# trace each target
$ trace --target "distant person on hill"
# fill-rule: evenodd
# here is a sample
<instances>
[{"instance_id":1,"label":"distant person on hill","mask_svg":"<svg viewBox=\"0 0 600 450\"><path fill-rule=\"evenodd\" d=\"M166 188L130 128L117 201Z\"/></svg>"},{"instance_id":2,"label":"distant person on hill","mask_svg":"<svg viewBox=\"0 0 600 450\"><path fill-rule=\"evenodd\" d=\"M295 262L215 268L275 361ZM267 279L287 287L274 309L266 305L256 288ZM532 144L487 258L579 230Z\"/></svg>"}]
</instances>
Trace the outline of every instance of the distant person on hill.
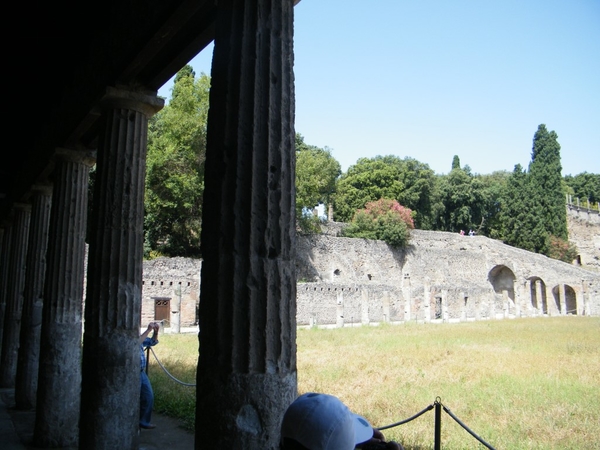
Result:
<instances>
[{"instance_id":1,"label":"distant person on hill","mask_svg":"<svg viewBox=\"0 0 600 450\"><path fill-rule=\"evenodd\" d=\"M475 233L474 232L472 229L470 229L469 234L469 236L474 236Z\"/></svg>"},{"instance_id":2,"label":"distant person on hill","mask_svg":"<svg viewBox=\"0 0 600 450\"><path fill-rule=\"evenodd\" d=\"M141 377L140 384L140 410L139 427L145 429L153 429L157 427L151 423L151 419L154 397L152 386L145 370L147 363L145 352L146 348L153 346L158 344L158 335L160 324L152 321L145 332L141 334L139 338L140 348ZM149 337L150 332L153 332L151 337Z\"/></svg>"},{"instance_id":3,"label":"distant person on hill","mask_svg":"<svg viewBox=\"0 0 600 450\"><path fill-rule=\"evenodd\" d=\"M351 412L348 407L337 398L331 395L316 393L306 393L298 398L289 406L284 415L281 427L281 450L329 450L378 449L403 450L402 446L395 442L385 442L383 434L371 426L365 418Z\"/></svg>"},{"instance_id":4,"label":"distant person on hill","mask_svg":"<svg viewBox=\"0 0 600 450\"><path fill-rule=\"evenodd\" d=\"M460 235L463 236L465 235L464 229L463 231L461 228L460 233Z\"/></svg>"}]
</instances>

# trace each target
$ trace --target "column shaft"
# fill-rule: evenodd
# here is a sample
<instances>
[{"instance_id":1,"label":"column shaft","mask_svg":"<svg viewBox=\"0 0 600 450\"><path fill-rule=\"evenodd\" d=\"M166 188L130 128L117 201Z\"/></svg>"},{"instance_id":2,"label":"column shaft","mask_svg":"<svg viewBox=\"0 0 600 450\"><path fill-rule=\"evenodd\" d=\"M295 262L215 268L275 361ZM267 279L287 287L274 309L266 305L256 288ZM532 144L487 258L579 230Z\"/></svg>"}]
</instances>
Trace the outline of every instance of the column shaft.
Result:
<instances>
[{"instance_id":1,"label":"column shaft","mask_svg":"<svg viewBox=\"0 0 600 450\"><path fill-rule=\"evenodd\" d=\"M40 341L40 350L34 443L40 447L65 447L77 445L81 373L81 339L86 225L87 221L88 188L89 172L92 161L86 159L87 155L74 151L58 150L54 172L54 187L48 235L46 269Z\"/></svg>"},{"instance_id":2,"label":"column shaft","mask_svg":"<svg viewBox=\"0 0 600 450\"><path fill-rule=\"evenodd\" d=\"M12 240L12 224L6 223L3 229L4 231L2 243L2 252L0 255L0 356L2 352L2 347L5 315L8 286L8 274L10 249Z\"/></svg>"},{"instance_id":3,"label":"column shaft","mask_svg":"<svg viewBox=\"0 0 600 450\"><path fill-rule=\"evenodd\" d=\"M94 225L90 241L86 298L84 346L83 350L80 431L80 449L138 449L140 381L139 337L141 308L143 237L144 189L148 117L162 106L163 102L154 95L111 88L103 102L102 131L99 142L92 219Z\"/></svg>"},{"instance_id":4,"label":"column shaft","mask_svg":"<svg viewBox=\"0 0 600 450\"><path fill-rule=\"evenodd\" d=\"M23 292L25 276L26 257L31 213L31 205L19 204L15 207L13 226L12 244L9 253L7 288L2 347L2 354L0 360L0 387L11 388L15 386L16 370L18 355L20 328L23 299Z\"/></svg>"},{"instance_id":5,"label":"column shaft","mask_svg":"<svg viewBox=\"0 0 600 450\"><path fill-rule=\"evenodd\" d=\"M218 3L208 130L202 245L203 262L200 310L200 354L197 383L196 448L276 449L279 444L279 424L284 411L296 395L296 358L295 204L294 96L293 85L293 1L227 0Z\"/></svg>"},{"instance_id":6,"label":"column shaft","mask_svg":"<svg viewBox=\"0 0 600 450\"><path fill-rule=\"evenodd\" d=\"M20 346L18 356L15 389L15 396L16 408L24 410L34 408L36 401L40 340L42 317L43 292L46 264L46 254L51 204L51 188L39 186L34 188L32 199L32 208L27 257L20 337Z\"/></svg>"}]
</instances>

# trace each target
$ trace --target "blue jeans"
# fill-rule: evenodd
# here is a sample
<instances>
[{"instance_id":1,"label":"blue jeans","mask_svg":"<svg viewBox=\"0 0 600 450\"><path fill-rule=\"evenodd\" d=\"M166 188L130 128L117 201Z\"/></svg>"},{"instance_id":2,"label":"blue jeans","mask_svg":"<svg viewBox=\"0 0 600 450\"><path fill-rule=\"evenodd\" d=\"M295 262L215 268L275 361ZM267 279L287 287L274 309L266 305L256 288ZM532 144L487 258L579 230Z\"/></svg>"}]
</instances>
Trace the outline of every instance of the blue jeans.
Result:
<instances>
[{"instance_id":1,"label":"blue jeans","mask_svg":"<svg viewBox=\"0 0 600 450\"><path fill-rule=\"evenodd\" d=\"M140 426L149 426L151 423L151 417L153 406L154 396L152 387L149 379L146 373L142 369L141 374L140 406L140 421L139 419Z\"/></svg>"}]
</instances>

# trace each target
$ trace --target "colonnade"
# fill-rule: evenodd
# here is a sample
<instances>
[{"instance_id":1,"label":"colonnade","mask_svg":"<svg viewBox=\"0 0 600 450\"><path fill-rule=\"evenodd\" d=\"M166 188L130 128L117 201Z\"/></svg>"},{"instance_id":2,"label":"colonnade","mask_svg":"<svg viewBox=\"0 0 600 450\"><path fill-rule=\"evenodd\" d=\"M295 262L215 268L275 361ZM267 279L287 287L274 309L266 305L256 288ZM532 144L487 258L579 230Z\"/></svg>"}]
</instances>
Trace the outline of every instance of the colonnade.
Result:
<instances>
[{"instance_id":1,"label":"colonnade","mask_svg":"<svg viewBox=\"0 0 600 450\"><path fill-rule=\"evenodd\" d=\"M0 387L14 388L18 408L37 408L33 442L40 447L75 447L83 449L138 449L139 344L142 280L144 189L148 121L165 103L153 90L134 84L108 86L92 112L99 116L94 148L80 142L56 143L52 171L44 178L44 187L31 186L30 202L14 204L12 218L0 225L0 310L1 344ZM209 116L202 243L203 257L201 317L201 346L197 385L196 447L263 449L278 448L279 419L296 394L295 311L295 184L293 48L293 1L276 2L241 0L219 2L216 9L214 56ZM88 225L88 170L96 165L91 221ZM85 238L90 228L85 311L83 306Z\"/></svg>"}]
</instances>

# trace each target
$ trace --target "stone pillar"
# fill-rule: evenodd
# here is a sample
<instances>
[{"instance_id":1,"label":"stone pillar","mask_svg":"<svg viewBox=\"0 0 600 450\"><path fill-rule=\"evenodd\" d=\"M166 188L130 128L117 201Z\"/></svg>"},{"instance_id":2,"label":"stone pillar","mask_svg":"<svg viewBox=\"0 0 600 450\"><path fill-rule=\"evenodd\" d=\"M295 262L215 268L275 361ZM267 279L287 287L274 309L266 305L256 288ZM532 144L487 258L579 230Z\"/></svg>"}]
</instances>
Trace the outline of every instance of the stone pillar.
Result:
<instances>
[{"instance_id":1,"label":"stone pillar","mask_svg":"<svg viewBox=\"0 0 600 450\"><path fill-rule=\"evenodd\" d=\"M523 286L522 284L519 284L517 279L516 279L514 280L513 281L514 291L515 317L517 318L521 316L521 313L523 298L522 292Z\"/></svg>"},{"instance_id":2,"label":"stone pillar","mask_svg":"<svg viewBox=\"0 0 600 450\"><path fill-rule=\"evenodd\" d=\"M94 159L88 152L62 149L56 150L53 178L53 193L48 236L46 259L46 272L43 291L43 307L40 340L40 350L34 444L40 447L67 447L77 445L79 414L81 374L81 337L86 225L87 221L88 189L89 171Z\"/></svg>"},{"instance_id":3,"label":"stone pillar","mask_svg":"<svg viewBox=\"0 0 600 450\"><path fill-rule=\"evenodd\" d=\"M17 365L15 389L15 401L17 409L26 410L33 408L36 403L37 384L39 361L40 338L42 318L43 291L46 266L46 254L51 203L52 188L48 185L38 185L33 187L32 206L26 268L20 336L20 344Z\"/></svg>"},{"instance_id":4,"label":"stone pillar","mask_svg":"<svg viewBox=\"0 0 600 450\"><path fill-rule=\"evenodd\" d=\"M537 305L538 315L542 315L544 314L543 307L542 286L541 279L540 281L539 279L535 281L536 297L536 301Z\"/></svg>"},{"instance_id":5,"label":"stone pillar","mask_svg":"<svg viewBox=\"0 0 600 450\"><path fill-rule=\"evenodd\" d=\"M448 322L449 320L448 305L448 291L444 289L442 289L441 294L441 309L442 321L444 322Z\"/></svg>"},{"instance_id":6,"label":"stone pillar","mask_svg":"<svg viewBox=\"0 0 600 450\"><path fill-rule=\"evenodd\" d=\"M525 282L525 293L524 298L526 302L527 316L530 317L534 315L533 303L532 296L532 292L531 281L532 280L528 279Z\"/></svg>"},{"instance_id":7,"label":"stone pillar","mask_svg":"<svg viewBox=\"0 0 600 450\"><path fill-rule=\"evenodd\" d=\"M79 449L115 449L132 450L138 448L140 381L140 357L139 342L141 310L143 241L144 191L148 119L163 107L163 101L153 93L113 88L109 88L100 105L102 111L92 217L94 225L89 245L82 372Z\"/></svg>"},{"instance_id":8,"label":"stone pillar","mask_svg":"<svg viewBox=\"0 0 600 450\"><path fill-rule=\"evenodd\" d=\"M424 290L423 294L424 312L424 322L428 324L431 320L431 298L429 285L425 284L423 290Z\"/></svg>"},{"instance_id":9,"label":"stone pillar","mask_svg":"<svg viewBox=\"0 0 600 450\"><path fill-rule=\"evenodd\" d=\"M361 293L361 324L366 325L370 324L369 307L369 294L368 290L362 288Z\"/></svg>"},{"instance_id":10,"label":"stone pillar","mask_svg":"<svg viewBox=\"0 0 600 450\"><path fill-rule=\"evenodd\" d=\"M565 289L565 285L566 284L562 283L558 285L559 305L559 314L561 315L565 315L568 313L567 310L566 293Z\"/></svg>"},{"instance_id":11,"label":"stone pillar","mask_svg":"<svg viewBox=\"0 0 600 450\"><path fill-rule=\"evenodd\" d=\"M296 341L295 201L294 97L293 72L293 1L224 0L218 2L208 125L202 244L203 259L200 310L200 354L197 379L196 448L212 448L275 449L279 447L279 427L284 411L297 395Z\"/></svg>"},{"instance_id":12,"label":"stone pillar","mask_svg":"<svg viewBox=\"0 0 600 450\"><path fill-rule=\"evenodd\" d=\"M2 352L2 347L5 315L8 286L8 274L10 250L12 239L11 240L12 230L12 225L8 222L3 225L2 251L0 255L0 356Z\"/></svg>"},{"instance_id":13,"label":"stone pillar","mask_svg":"<svg viewBox=\"0 0 600 450\"><path fill-rule=\"evenodd\" d=\"M339 329L340 328L344 326L344 303L343 292L337 292L336 307L336 325Z\"/></svg>"},{"instance_id":14,"label":"stone pillar","mask_svg":"<svg viewBox=\"0 0 600 450\"><path fill-rule=\"evenodd\" d=\"M505 319L509 317L510 301L507 289L503 289L502 292L503 313L503 318L506 318Z\"/></svg>"},{"instance_id":15,"label":"stone pillar","mask_svg":"<svg viewBox=\"0 0 600 450\"><path fill-rule=\"evenodd\" d=\"M386 323L391 321L390 320L390 298L388 290L383 292L382 307L382 314L383 312L382 322Z\"/></svg>"},{"instance_id":16,"label":"stone pillar","mask_svg":"<svg viewBox=\"0 0 600 450\"><path fill-rule=\"evenodd\" d=\"M577 297L577 306L581 305L582 309L582 315L591 315L590 307L591 299L591 293L587 292L586 285L586 280L582 278L581 283L581 293Z\"/></svg>"},{"instance_id":17,"label":"stone pillar","mask_svg":"<svg viewBox=\"0 0 600 450\"><path fill-rule=\"evenodd\" d=\"M412 304L411 289L410 275L406 272L404 275L402 287L402 295L405 301L404 314L404 321L408 323L411 319Z\"/></svg>"},{"instance_id":18,"label":"stone pillar","mask_svg":"<svg viewBox=\"0 0 600 450\"><path fill-rule=\"evenodd\" d=\"M13 231L8 264L8 271L5 315L4 320L2 347L2 354L0 360L0 387L11 388L15 386L16 369L17 365L24 284L25 276L26 257L31 213L31 205L18 203L14 207Z\"/></svg>"}]
</instances>

